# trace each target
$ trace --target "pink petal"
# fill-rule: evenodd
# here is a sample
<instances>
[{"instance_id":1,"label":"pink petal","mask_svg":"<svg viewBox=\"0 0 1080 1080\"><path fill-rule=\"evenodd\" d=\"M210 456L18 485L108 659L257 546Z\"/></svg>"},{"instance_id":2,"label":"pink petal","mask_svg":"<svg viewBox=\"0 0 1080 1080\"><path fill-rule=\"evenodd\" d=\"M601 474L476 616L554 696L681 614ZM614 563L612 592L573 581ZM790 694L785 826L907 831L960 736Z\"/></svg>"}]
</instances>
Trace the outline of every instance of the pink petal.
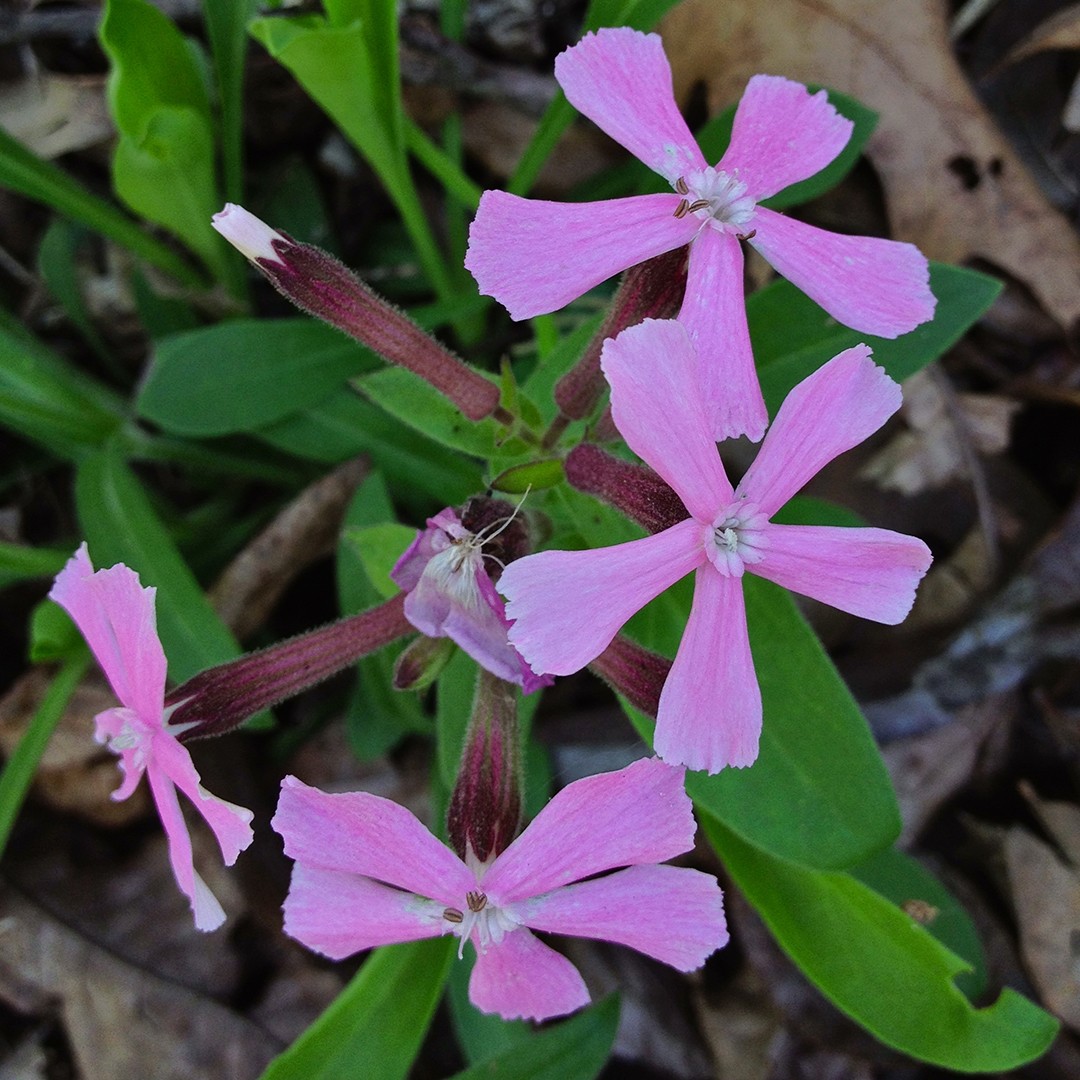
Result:
<instances>
[{"instance_id":1,"label":"pink petal","mask_svg":"<svg viewBox=\"0 0 1080 1080\"><path fill-rule=\"evenodd\" d=\"M280 800L271 826L285 839L285 853L299 863L320 869L342 871L373 878L456 908L467 891L476 887L476 879L455 854L435 838L408 809L387 799L361 792L326 794L288 775L283 779Z\"/></svg>"},{"instance_id":2,"label":"pink petal","mask_svg":"<svg viewBox=\"0 0 1080 1080\"><path fill-rule=\"evenodd\" d=\"M635 949L686 972L701 966L709 955L728 941L722 894L715 877L692 869L650 865L636 866L586 882L569 885L515 906L515 911L531 929L615 942Z\"/></svg>"},{"instance_id":3,"label":"pink petal","mask_svg":"<svg viewBox=\"0 0 1080 1080\"><path fill-rule=\"evenodd\" d=\"M602 369L611 387L611 408L614 422L628 445L674 489L692 515L701 521L711 523L720 507L731 500L732 488L721 463L701 396L697 356L684 327L674 320L646 320L605 341L601 356Z\"/></svg>"},{"instance_id":4,"label":"pink petal","mask_svg":"<svg viewBox=\"0 0 1080 1080\"><path fill-rule=\"evenodd\" d=\"M505 1019L526 1019L541 1020L570 1013L588 1004L590 997L580 974L569 960L538 940L525 928L507 934L500 943L479 951L469 984L470 1001L481 1011L499 1014Z\"/></svg>"},{"instance_id":5,"label":"pink petal","mask_svg":"<svg viewBox=\"0 0 1080 1080\"><path fill-rule=\"evenodd\" d=\"M767 198L792 184L814 175L834 160L850 140L854 125L831 105L824 89L812 94L802 84L777 76L755 75L749 81L734 118L731 142L717 167L729 173L736 173L739 180L747 185L747 194L756 201Z\"/></svg>"},{"instance_id":6,"label":"pink petal","mask_svg":"<svg viewBox=\"0 0 1080 1080\"><path fill-rule=\"evenodd\" d=\"M513 903L615 867L661 862L692 848L695 830L691 803L683 788L683 771L651 758L640 760L619 771L592 776L572 783L558 792L520 836L496 860L483 878L483 888L498 906Z\"/></svg>"},{"instance_id":7,"label":"pink petal","mask_svg":"<svg viewBox=\"0 0 1080 1080\"><path fill-rule=\"evenodd\" d=\"M149 784L167 838L169 857L178 886L190 900L197 930L214 931L225 921L225 914L220 904L194 869L191 841L178 801L172 781L151 762L148 771Z\"/></svg>"},{"instance_id":8,"label":"pink petal","mask_svg":"<svg viewBox=\"0 0 1080 1080\"><path fill-rule=\"evenodd\" d=\"M508 599L507 614L513 624L509 632L510 640L534 670L558 675L574 673L600 654L631 615L707 559L698 522L690 517L659 534L623 544L584 551L547 551L513 561L502 574L498 587Z\"/></svg>"},{"instance_id":9,"label":"pink petal","mask_svg":"<svg viewBox=\"0 0 1080 1080\"><path fill-rule=\"evenodd\" d=\"M564 203L524 199L499 191L485 191L470 230L465 264L475 278L482 294L494 296L516 321L557 310L606 279L645 260L689 243L700 224L690 214L680 219L672 216L680 201L680 195L654 194L600 202Z\"/></svg>"},{"instance_id":10,"label":"pink petal","mask_svg":"<svg viewBox=\"0 0 1080 1080\"><path fill-rule=\"evenodd\" d=\"M308 866L299 862L294 865L290 888L283 907L285 932L311 949L336 960L373 947L438 936L447 924L441 917L442 905L421 899L411 893L390 887L358 875Z\"/></svg>"},{"instance_id":11,"label":"pink petal","mask_svg":"<svg viewBox=\"0 0 1080 1080\"><path fill-rule=\"evenodd\" d=\"M67 611L82 634L122 704L135 711L144 722L160 723L163 708L166 671L166 660L156 631L155 588L142 588L137 574L121 563L94 573L84 542L57 577L49 596Z\"/></svg>"},{"instance_id":12,"label":"pink petal","mask_svg":"<svg viewBox=\"0 0 1080 1080\"><path fill-rule=\"evenodd\" d=\"M697 351L700 391L713 439L720 440L747 435L753 442L760 440L769 421L754 362L748 330L745 304L742 248L735 236L706 227L699 234L691 246L686 294L678 318L686 329Z\"/></svg>"},{"instance_id":13,"label":"pink petal","mask_svg":"<svg viewBox=\"0 0 1080 1080\"><path fill-rule=\"evenodd\" d=\"M715 774L727 766L746 767L756 761L762 720L761 697L749 644L741 579L722 575L707 565L697 573L691 614L659 701L653 748L663 760Z\"/></svg>"},{"instance_id":14,"label":"pink petal","mask_svg":"<svg viewBox=\"0 0 1080 1080\"><path fill-rule=\"evenodd\" d=\"M120 740L120 744L110 743L110 750L118 755L118 765L122 774L121 784L109 797L114 801L123 801L132 795L146 768L147 748L152 730L136 716L133 710L123 707L105 710L95 716L95 739L99 744L120 737L126 732L130 738Z\"/></svg>"},{"instance_id":15,"label":"pink petal","mask_svg":"<svg viewBox=\"0 0 1080 1080\"><path fill-rule=\"evenodd\" d=\"M188 750L168 731L155 734L151 749L152 767L159 770L181 791L186 795L214 833L226 865L233 865L240 853L250 845L253 839L251 824L253 813L249 810L213 795L202 786Z\"/></svg>"},{"instance_id":16,"label":"pink petal","mask_svg":"<svg viewBox=\"0 0 1080 1080\"><path fill-rule=\"evenodd\" d=\"M899 386L871 358L871 349L865 345L858 345L837 355L789 392L763 442L756 459L743 477L736 494L754 502L769 517L830 461L865 440L899 409L903 397Z\"/></svg>"},{"instance_id":17,"label":"pink petal","mask_svg":"<svg viewBox=\"0 0 1080 1080\"><path fill-rule=\"evenodd\" d=\"M903 621L913 605L916 587L933 561L927 545L914 537L883 529L812 526L789 526L770 523L765 530L766 547L762 561L751 568L753 572L784 587L858 616L891 625Z\"/></svg>"},{"instance_id":18,"label":"pink petal","mask_svg":"<svg viewBox=\"0 0 1080 1080\"><path fill-rule=\"evenodd\" d=\"M671 71L660 36L622 27L601 29L586 35L575 45L562 52L555 60L555 76L572 105L640 160L672 183L688 172L703 169L707 164L676 104Z\"/></svg>"},{"instance_id":19,"label":"pink petal","mask_svg":"<svg viewBox=\"0 0 1080 1080\"><path fill-rule=\"evenodd\" d=\"M841 323L863 333L893 339L932 319L937 301L929 287L929 267L926 258L914 245L880 238L844 235L822 230L759 206L753 221L758 233L750 242L772 266Z\"/></svg>"},{"instance_id":20,"label":"pink petal","mask_svg":"<svg viewBox=\"0 0 1080 1080\"><path fill-rule=\"evenodd\" d=\"M458 530L462 528L460 520L452 508L447 508L427 520L427 528L418 531L413 541L395 564L390 574L391 579L403 590L410 591L416 587L426 566L439 550L445 548L445 543L441 541L441 546L437 546L436 539L449 530Z\"/></svg>"}]
</instances>

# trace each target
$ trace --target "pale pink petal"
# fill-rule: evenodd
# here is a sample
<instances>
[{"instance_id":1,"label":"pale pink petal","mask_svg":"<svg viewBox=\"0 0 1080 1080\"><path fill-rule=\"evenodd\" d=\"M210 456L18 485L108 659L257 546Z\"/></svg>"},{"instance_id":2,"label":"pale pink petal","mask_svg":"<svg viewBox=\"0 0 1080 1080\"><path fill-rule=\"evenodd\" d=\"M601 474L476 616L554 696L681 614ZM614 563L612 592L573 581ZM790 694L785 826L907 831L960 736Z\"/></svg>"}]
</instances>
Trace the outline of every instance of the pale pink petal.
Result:
<instances>
[{"instance_id":1,"label":"pale pink petal","mask_svg":"<svg viewBox=\"0 0 1080 1080\"><path fill-rule=\"evenodd\" d=\"M635 949L685 972L700 967L709 955L728 941L721 889L713 876L692 869L651 865L636 866L599 878L567 886L515 905L515 912L531 929L615 942Z\"/></svg>"},{"instance_id":2,"label":"pale pink petal","mask_svg":"<svg viewBox=\"0 0 1080 1080\"><path fill-rule=\"evenodd\" d=\"M427 528L418 531L413 541L397 561L390 574L391 579L403 590L410 591L416 587L426 566L435 555L446 547L446 534L448 530L462 530L460 519L452 508L447 508L427 520Z\"/></svg>"},{"instance_id":3,"label":"pale pink petal","mask_svg":"<svg viewBox=\"0 0 1080 1080\"><path fill-rule=\"evenodd\" d=\"M831 460L865 440L878 429L899 409L902 399L901 388L871 358L870 347L858 345L837 355L800 383L788 394L768 431L757 457L740 482L736 494L756 504L766 516L771 516Z\"/></svg>"},{"instance_id":4,"label":"pale pink petal","mask_svg":"<svg viewBox=\"0 0 1080 1080\"><path fill-rule=\"evenodd\" d=\"M121 784L110 796L113 801L123 801L132 795L146 768L148 747L152 741L152 729L138 718L133 710L123 707L105 710L95 716L95 740L100 743L110 742L110 750L118 755L118 765L122 774ZM110 740L120 739L119 746Z\"/></svg>"},{"instance_id":5,"label":"pale pink petal","mask_svg":"<svg viewBox=\"0 0 1080 1080\"><path fill-rule=\"evenodd\" d=\"M285 932L313 950L336 960L368 948L438 936L448 924L441 917L442 906L359 875L312 867L299 862L294 865L289 892L283 906Z\"/></svg>"},{"instance_id":6,"label":"pale pink petal","mask_svg":"<svg viewBox=\"0 0 1080 1080\"><path fill-rule=\"evenodd\" d=\"M615 867L661 862L691 849L695 831L691 802L685 793L683 770L667 766L654 758L642 759L621 770L593 776L572 783L558 792L526 829L496 860L483 878L483 887L496 905L504 906Z\"/></svg>"},{"instance_id":7,"label":"pale pink petal","mask_svg":"<svg viewBox=\"0 0 1080 1080\"><path fill-rule=\"evenodd\" d=\"M674 320L645 320L603 343L601 366L611 387L612 419L629 446L675 490L693 517L710 524L720 508L732 498L732 490L719 457L701 396L697 355L684 327Z\"/></svg>"},{"instance_id":8,"label":"pale pink petal","mask_svg":"<svg viewBox=\"0 0 1080 1080\"><path fill-rule=\"evenodd\" d=\"M765 547L763 560L749 568L755 573L782 586L858 616L891 625L903 621L913 605L916 587L933 561L927 545L914 537L884 529L781 525L770 523L763 531Z\"/></svg>"},{"instance_id":9,"label":"pale pink petal","mask_svg":"<svg viewBox=\"0 0 1080 1080\"><path fill-rule=\"evenodd\" d=\"M616 141L671 183L688 172L703 169L707 164L675 102L671 71L660 36L621 27L602 29L584 36L578 43L562 52L555 60L555 76L571 104Z\"/></svg>"},{"instance_id":10,"label":"pale pink petal","mask_svg":"<svg viewBox=\"0 0 1080 1080\"><path fill-rule=\"evenodd\" d=\"M151 747L152 768L158 769L181 791L186 795L214 833L226 865L232 865L240 853L251 844L253 837L251 823L254 814L249 810L213 795L202 786L188 749L177 741L170 732L155 733Z\"/></svg>"},{"instance_id":11,"label":"pale pink petal","mask_svg":"<svg viewBox=\"0 0 1080 1080\"><path fill-rule=\"evenodd\" d=\"M634 265L688 243L701 224L689 214L681 219L672 216L680 201L680 195L654 194L600 202L564 203L524 199L501 191L486 191L470 229L465 265L475 277L481 293L495 297L516 321L557 310L605 280Z\"/></svg>"},{"instance_id":12,"label":"pale pink petal","mask_svg":"<svg viewBox=\"0 0 1080 1080\"><path fill-rule=\"evenodd\" d=\"M275 241L292 246L286 238L241 206L227 202L223 209L211 217L211 226L249 260L255 261L260 259L283 263L273 246Z\"/></svg>"},{"instance_id":13,"label":"pale pink petal","mask_svg":"<svg viewBox=\"0 0 1080 1080\"><path fill-rule=\"evenodd\" d=\"M702 230L691 246L686 293L678 318L686 329L696 349L702 405L708 417L711 435L717 441L746 435L756 443L762 436L769 421L755 366L747 324L741 244L734 236L711 228Z\"/></svg>"},{"instance_id":14,"label":"pale pink petal","mask_svg":"<svg viewBox=\"0 0 1080 1080\"><path fill-rule=\"evenodd\" d=\"M142 588L137 574L122 563L94 573L85 542L72 557L57 577L49 596L67 611L82 634L120 701L147 722L160 722L163 707L166 670L166 660L156 631L155 588Z\"/></svg>"},{"instance_id":15,"label":"pale pink petal","mask_svg":"<svg viewBox=\"0 0 1080 1080\"><path fill-rule=\"evenodd\" d=\"M373 878L450 906L459 906L462 896L476 886L476 879L455 854L435 838L408 809L390 800L362 792L326 794L288 775L283 781L280 799L271 825L284 838L286 855L313 868L343 871Z\"/></svg>"},{"instance_id":16,"label":"pale pink petal","mask_svg":"<svg viewBox=\"0 0 1080 1080\"><path fill-rule=\"evenodd\" d=\"M485 1012L498 1014L505 1019L526 1019L541 1020L570 1013L588 1004L590 997L580 974L569 960L538 940L527 929L518 929L507 934L500 943L479 951L469 984L469 996L474 1006Z\"/></svg>"},{"instance_id":17,"label":"pale pink petal","mask_svg":"<svg viewBox=\"0 0 1080 1080\"><path fill-rule=\"evenodd\" d=\"M225 914L220 904L194 869L191 841L178 801L175 788L171 780L151 762L148 771L149 784L167 839L170 862L178 885L191 903L195 924L199 930L210 931L218 928L225 921Z\"/></svg>"},{"instance_id":18,"label":"pale pink petal","mask_svg":"<svg viewBox=\"0 0 1080 1080\"><path fill-rule=\"evenodd\" d=\"M746 767L756 761L762 720L762 702L749 644L741 579L719 574L709 565L697 572L691 613L674 662L660 696L653 747L663 760L715 774L727 766Z\"/></svg>"},{"instance_id":19,"label":"pale pink petal","mask_svg":"<svg viewBox=\"0 0 1080 1080\"><path fill-rule=\"evenodd\" d=\"M871 237L842 235L817 228L759 206L753 219L757 234L749 241L777 270L839 322L860 332L893 339L932 319L937 301L929 288L929 267L926 257L912 244Z\"/></svg>"},{"instance_id":20,"label":"pale pink petal","mask_svg":"<svg viewBox=\"0 0 1080 1080\"><path fill-rule=\"evenodd\" d=\"M508 599L507 614L513 624L509 632L510 640L534 670L559 675L577 672L604 650L631 615L707 559L699 522L690 517L659 534L616 546L580 551L546 551L511 562L500 578L499 588Z\"/></svg>"},{"instance_id":21,"label":"pale pink petal","mask_svg":"<svg viewBox=\"0 0 1080 1080\"><path fill-rule=\"evenodd\" d=\"M816 174L835 159L850 140L854 125L831 105L824 89L812 94L804 85L778 76L755 75L749 81L734 118L731 142L717 167L738 177L747 187L747 194L756 201L766 198L793 184Z\"/></svg>"}]
</instances>

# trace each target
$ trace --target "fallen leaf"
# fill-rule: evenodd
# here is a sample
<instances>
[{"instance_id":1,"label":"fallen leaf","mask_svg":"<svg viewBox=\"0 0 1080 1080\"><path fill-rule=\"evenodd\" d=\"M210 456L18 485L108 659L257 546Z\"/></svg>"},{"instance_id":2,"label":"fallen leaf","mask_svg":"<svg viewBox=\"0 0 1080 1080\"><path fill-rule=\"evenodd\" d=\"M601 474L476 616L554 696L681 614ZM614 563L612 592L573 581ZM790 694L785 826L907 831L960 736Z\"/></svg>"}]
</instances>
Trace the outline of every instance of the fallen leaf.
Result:
<instances>
[{"instance_id":1,"label":"fallen leaf","mask_svg":"<svg viewBox=\"0 0 1080 1080\"><path fill-rule=\"evenodd\" d=\"M1075 1031L1080 1031L1080 874L1058 857L1051 847L1019 827L1012 827L1005 838L1004 853L1020 936L1021 954L1029 975L1038 989L1042 1003Z\"/></svg>"},{"instance_id":2,"label":"fallen leaf","mask_svg":"<svg viewBox=\"0 0 1080 1080\"><path fill-rule=\"evenodd\" d=\"M975 96L949 47L945 0L895 0L887 5L870 0L777 0L768 4L718 3L714 0L686 0L665 18L662 31L673 66L679 101L699 82L707 87L709 108L716 112L739 98L750 75L763 71L833 87L858 98L882 115L866 151L881 178L894 237L917 244L930 258L956 263L978 256L1002 267L1029 286L1052 315L1067 326L1080 316L1080 240L1066 218L1052 207Z\"/></svg>"},{"instance_id":3,"label":"fallen leaf","mask_svg":"<svg viewBox=\"0 0 1080 1080\"><path fill-rule=\"evenodd\" d=\"M1056 12L1043 21L1008 52L998 66L1003 67L1013 64L1027 57L1046 50L1071 50L1080 49L1080 4L1073 4Z\"/></svg>"},{"instance_id":4,"label":"fallen leaf","mask_svg":"<svg viewBox=\"0 0 1080 1080\"><path fill-rule=\"evenodd\" d=\"M1040 822L1074 868L1080 869L1080 806L1069 802L1041 799L1030 783L1023 781L1019 784L1019 789L1034 811Z\"/></svg>"},{"instance_id":5,"label":"fallen leaf","mask_svg":"<svg viewBox=\"0 0 1080 1080\"><path fill-rule=\"evenodd\" d=\"M48 159L100 144L112 137L114 129L105 100L105 76L61 75L45 72L26 77L0 87L0 126L39 156Z\"/></svg>"}]
</instances>

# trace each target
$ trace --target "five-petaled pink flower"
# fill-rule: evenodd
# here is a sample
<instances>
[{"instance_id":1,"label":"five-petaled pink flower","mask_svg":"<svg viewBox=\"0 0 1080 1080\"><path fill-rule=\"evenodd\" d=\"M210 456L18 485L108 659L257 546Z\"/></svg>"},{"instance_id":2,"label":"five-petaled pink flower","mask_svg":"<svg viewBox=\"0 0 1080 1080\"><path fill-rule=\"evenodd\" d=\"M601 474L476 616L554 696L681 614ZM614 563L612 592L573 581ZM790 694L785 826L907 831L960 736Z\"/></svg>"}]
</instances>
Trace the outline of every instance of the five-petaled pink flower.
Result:
<instances>
[{"instance_id":1,"label":"five-petaled pink flower","mask_svg":"<svg viewBox=\"0 0 1080 1080\"><path fill-rule=\"evenodd\" d=\"M549 551L526 557L510 565L499 581L513 625L509 637L529 662L555 674L573 673L598 656L632 614L690 571L697 571L690 618L659 702L654 746L662 759L715 773L727 765L749 766L757 756L763 708L748 641L741 577L746 570L850 613L891 625L902 621L913 603L915 588L932 560L922 540L883 529L781 525L769 520L823 465L875 432L901 405L901 389L871 358L866 344L845 350L795 387L782 405L751 467L734 490L726 476L695 381L697 368L692 341L679 321L647 321L606 342L601 361L611 388L612 417L629 446L675 490L692 516L659 534L620 545L584 551Z\"/></svg>"},{"instance_id":2,"label":"five-petaled pink flower","mask_svg":"<svg viewBox=\"0 0 1080 1080\"><path fill-rule=\"evenodd\" d=\"M393 568L390 578L407 592L403 612L411 624L428 637L449 637L488 672L521 686L525 694L552 683L552 678L536 674L507 639L508 624L502 599L496 591L484 561L483 547L491 531L470 532L450 507L428 520L428 528L420 531Z\"/></svg>"},{"instance_id":3,"label":"five-petaled pink flower","mask_svg":"<svg viewBox=\"0 0 1080 1080\"><path fill-rule=\"evenodd\" d=\"M201 785L188 750L178 742L178 730L170 729L164 703L166 660L156 631L155 588L141 588L138 575L122 563L95 573L84 542L57 577L49 596L66 610L80 630L122 705L96 715L96 738L119 755L123 781L112 797L121 801L132 794L145 771L167 837L170 860L179 888L190 900L198 930L215 930L226 918L220 904L194 869L191 841L176 794L178 787L190 800L213 831L227 866L252 842L251 811L211 795Z\"/></svg>"},{"instance_id":4,"label":"five-petaled pink flower","mask_svg":"<svg viewBox=\"0 0 1080 1080\"><path fill-rule=\"evenodd\" d=\"M493 295L517 320L556 310L615 273L680 246L691 244L687 287L680 316L697 344L710 431L717 440L746 434L756 441L766 428L767 416L754 369L744 308L742 238L751 244L779 271L840 322L863 333L893 338L932 318L935 302L928 286L928 261L913 245L877 238L848 236L823 231L759 205L761 201L828 166L848 142L854 126L828 103L824 90L811 95L804 86L780 77L758 75L751 78L736 112L730 145L716 166L708 165L675 104L671 71L659 37L624 27L593 32L555 59L555 76L573 105L673 186L674 194L653 194L600 202L560 203L525 199L499 191L485 192L472 226L466 263L484 294Z\"/></svg>"},{"instance_id":5,"label":"five-petaled pink flower","mask_svg":"<svg viewBox=\"0 0 1080 1080\"><path fill-rule=\"evenodd\" d=\"M505 1017L542 1019L571 1012L590 1001L582 978L571 962L535 937L532 929L622 943L682 970L693 970L727 940L720 888L713 877L692 869L654 865L692 848L695 826L682 770L648 758L619 771L578 780L560 791L511 845L486 864L467 864L440 842L403 806L369 793L326 794L287 776L272 826L284 837L286 853L297 861L284 907L286 932L332 959L380 945L451 934L472 942L478 954L468 990L474 1006Z\"/></svg>"}]
</instances>

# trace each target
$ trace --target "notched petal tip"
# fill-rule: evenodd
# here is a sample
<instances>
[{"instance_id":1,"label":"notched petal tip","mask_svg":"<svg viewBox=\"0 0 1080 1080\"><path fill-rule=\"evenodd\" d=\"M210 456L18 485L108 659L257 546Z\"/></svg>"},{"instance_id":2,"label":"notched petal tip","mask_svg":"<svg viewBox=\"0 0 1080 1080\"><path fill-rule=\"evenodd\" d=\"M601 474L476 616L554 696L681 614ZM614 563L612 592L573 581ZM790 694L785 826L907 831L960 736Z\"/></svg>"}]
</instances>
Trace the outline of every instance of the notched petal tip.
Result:
<instances>
[{"instance_id":1,"label":"notched petal tip","mask_svg":"<svg viewBox=\"0 0 1080 1080\"><path fill-rule=\"evenodd\" d=\"M227 203L222 210L212 216L211 221L212 227L248 259L253 262L261 260L284 264L274 246L275 242L289 244L287 238L269 226L243 207L236 204Z\"/></svg>"}]
</instances>

